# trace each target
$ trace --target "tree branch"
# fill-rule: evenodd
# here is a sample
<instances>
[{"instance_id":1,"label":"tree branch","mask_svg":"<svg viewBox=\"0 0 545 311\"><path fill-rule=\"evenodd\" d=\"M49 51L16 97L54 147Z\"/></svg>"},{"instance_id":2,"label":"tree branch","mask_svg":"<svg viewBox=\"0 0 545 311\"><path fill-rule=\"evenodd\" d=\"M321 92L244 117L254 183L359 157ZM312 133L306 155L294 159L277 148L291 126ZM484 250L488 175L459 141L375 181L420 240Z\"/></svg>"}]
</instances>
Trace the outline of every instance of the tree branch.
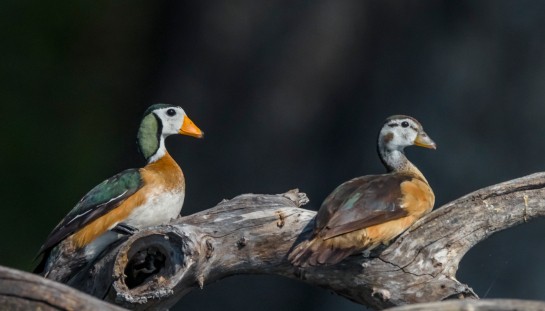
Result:
<instances>
[{"instance_id":1,"label":"tree branch","mask_svg":"<svg viewBox=\"0 0 545 311\"><path fill-rule=\"evenodd\" d=\"M377 251L369 257L351 256L336 266L295 268L286 260L288 252L311 232L315 212L300 208L307 200L304 194L293 191L278 195L242 195L199 213L174 220L169 224L140 231L118 246L105 253L88 272L72 279L71 284L84 291L126 307L139 309L152 308L167 308L193 289L235 274L276 274L296 279L328 289L355 302L379 309L408 304L443 300L449 298L478 298L469 286L459 282L455 276L460 260L471 247L495 232L514 226L545 214L545 173L539 173L482 189L458 199L435 210L416 223L389 246Z\"/></svg>"},{"instance_id":2,"label":"tree branch","mask_svg":"<svg viewBox=\"0 0 545 311\"><path fill-rule=\"evenodd\" d=\"M114 305L109 304L67 286L44 278L36 275L0 266L0 305L2 310L68 310L89 311L93 310L116 311L120 311L125 310Z\"/></svg>"},{"instance_id":3,"label":"tree branch","mask_svg":"<svg viewBox=\"0 0 545 311\"><path fill-rule=\"evenodd\" d=\"M540 311L545 310L545 302L538 301L511 299L488 299L484 300L451 300L438 302L422 303L391 308L387 311L434 311L438 310L457 311L466 311L470 310L477 311L511 311L515 310L536 311Z\"/></svg>"}]
</instances>

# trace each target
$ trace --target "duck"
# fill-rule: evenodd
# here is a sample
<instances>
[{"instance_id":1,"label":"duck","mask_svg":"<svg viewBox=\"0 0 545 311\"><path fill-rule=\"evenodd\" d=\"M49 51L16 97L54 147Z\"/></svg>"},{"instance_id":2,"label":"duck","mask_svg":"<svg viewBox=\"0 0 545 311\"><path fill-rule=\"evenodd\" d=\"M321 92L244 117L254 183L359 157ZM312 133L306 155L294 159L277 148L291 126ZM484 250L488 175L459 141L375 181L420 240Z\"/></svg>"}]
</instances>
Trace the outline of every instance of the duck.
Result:
<instances>
[{"instance_id":1,"label":"duck","mask_svg":"<svg viewBox=\"0 0 545 311\"><path fill-rule=\"evenodd\" d=\"M38 256L43 255L34 272L48 278L63 282L78 269L88 264L110 244L117 240L120 234L129 235L142 228L163 224L179 216L184 202L186 185L184 175L180 167L168 152L165 146L165 139L169 136L178 134L201 138L205 135L187 115L181 107L173 105L160 103L152 105L145 111L137 132L137 147L147 164L143 167L127 169L105 180L90 190L72 209L51 232L39 250Z\"/></svg>"},{"instance_id":2,"label":"duck","mask_svg":"<svg viewBox=\"0 0 545 311\"><path fill-rule=\"evenodd\" d=\"M380 245L387 245L395 238L432 210L435 202L435 195L427 180L422 173L407 157L404 151L406 147L413 146L436 149L436 144L426 133L421 125L415 118L404 115L393 115L385 119L378 136L377 143L378 155L386 170L385 174L357 177L341 184L329 194L321 205L314 220L313 229L309 238L296 245L288 255L288 260L296 267L331 265L337 264L350 255L359 254L367 254Z\"/></svg>"}]
</instances>

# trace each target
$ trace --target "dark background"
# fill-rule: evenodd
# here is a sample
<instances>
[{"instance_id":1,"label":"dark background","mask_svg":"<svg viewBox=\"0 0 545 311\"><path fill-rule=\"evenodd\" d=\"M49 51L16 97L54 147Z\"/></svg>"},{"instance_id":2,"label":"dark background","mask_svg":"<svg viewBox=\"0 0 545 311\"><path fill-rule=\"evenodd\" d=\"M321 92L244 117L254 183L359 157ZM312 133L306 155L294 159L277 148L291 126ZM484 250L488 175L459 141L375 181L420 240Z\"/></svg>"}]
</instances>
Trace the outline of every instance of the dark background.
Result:
<instances>
[{"instance_id":1,"label":"dark background","mask_svg":"<svg viewBox=\"0 0 545 311\"><path fill-rule=\"evenodd\" d=\"M0 5L1 182L0 264L31 271L33 258L47 234L87 191L104 179L124 169L144 165L135 147L135 134L144 109L153 102L179 104L206 134L204 141L181 136L168 139L168 148L184 170L188 186L183 215L190 214L242 193L280 193L297 186L311 198L308 208L315 209L333 188L349 178L384 171L375 152L375 138L384 119L391 114L406 114L416 117L439 146L437 151L410 148L407 155L424 172L436 193L437 207L478 188L543 170L545 97L545 1L482 1L254 1L63 1L3 1ZM498 234L473 248L461 263L458 279L471 285L480 296L544 299L545 221L536 221ZM227 279L188 294L178 305L178 310L361 310L359 306L322 290L295 281L273 276L240 276Z\"/></svg>"}]
</instances>

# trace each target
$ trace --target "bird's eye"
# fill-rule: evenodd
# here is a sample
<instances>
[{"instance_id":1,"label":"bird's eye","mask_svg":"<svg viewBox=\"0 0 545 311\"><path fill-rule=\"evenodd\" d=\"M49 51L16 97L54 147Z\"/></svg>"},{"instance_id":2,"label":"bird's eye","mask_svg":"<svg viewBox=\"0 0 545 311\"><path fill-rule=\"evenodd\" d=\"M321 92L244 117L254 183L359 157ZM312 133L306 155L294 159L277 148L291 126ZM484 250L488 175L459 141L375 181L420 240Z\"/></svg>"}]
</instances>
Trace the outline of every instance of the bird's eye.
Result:
<instances>
[{"instance_id":1,"label":"bird's eye","mask_svg":"<svg viewBox=\"0 0 545 311\"><path fill-rule=\"evenodd\" d=\"M167 111L167 115L171 117L176 115L176 111L173 109L168 109Z\"/></svg>"},{"instance_id":2,"label":"bird's eye","mask_svg":"<svg viewBox=\"0 0 545 311\"><path fill-rule=\"evenodd\" d=\"M405 128L409 126L409 123L407 121L403 121L401 124L401 126Z\"/></svg>"}]
</instances>

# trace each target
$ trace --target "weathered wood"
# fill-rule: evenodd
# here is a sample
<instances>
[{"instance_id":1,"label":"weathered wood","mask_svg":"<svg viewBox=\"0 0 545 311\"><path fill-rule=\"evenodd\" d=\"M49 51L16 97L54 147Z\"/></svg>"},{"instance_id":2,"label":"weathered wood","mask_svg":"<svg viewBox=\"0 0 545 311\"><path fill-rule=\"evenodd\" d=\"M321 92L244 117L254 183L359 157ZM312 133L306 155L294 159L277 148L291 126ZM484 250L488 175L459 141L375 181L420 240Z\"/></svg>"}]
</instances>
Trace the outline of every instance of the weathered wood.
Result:
<instances>
[{"instance_id":1,"label":"weathered wood","mask_svg":"<svg viewBox=\"0 0 545 311\"><path fill-rule=\"evenodd\" d=\"M93 310L116 311L120 311L124 309L102 301L62 284L48 280L40 276L0 266L0 310L41 310L45 311L52 310L68 310L89 311Z\"/></svg>"},{"instance_id":2,"label":"weathered wood","mask_svg":"<svg viewBox=\"0 0 545 311\"><path fill-rule=\"evenodd\" d=\"M466 311L470 310L475 311L512 311L516 310L533 311L541 311L545 310L545 302L539 301L508 299L488 299L486 300L451 300L439 302L425 303L401 306L388 309L388 311L435 311L439 310L444 311Z\"/></svg>"},{"instance_id":3,"label":"weathered wood","mask_svg":"<svg viewBox=\"0 0 545 311\"><path fill-rule=\"evenodd\" d=\"M235 274L275 274L297 279L328 289L353 301L379 309L408 304L443 300L449 298L478 298L470 287L456 280L456 272L461 258L475 244L496 232L530 220L545 214L545 173L539 173L479 190L438 208L415 224L388 247L379 250L370 257L353 256L334 266L296 269L285 260L290 250L309 234L315 212L300 208L306 201L306 196L295 191L280 195L242 195L199 213L174 220L170 224L140 231L102 257L83 278L71 283L84 291L134 309L167 308L193 289Z\"/></svg>"}]
</instances>

